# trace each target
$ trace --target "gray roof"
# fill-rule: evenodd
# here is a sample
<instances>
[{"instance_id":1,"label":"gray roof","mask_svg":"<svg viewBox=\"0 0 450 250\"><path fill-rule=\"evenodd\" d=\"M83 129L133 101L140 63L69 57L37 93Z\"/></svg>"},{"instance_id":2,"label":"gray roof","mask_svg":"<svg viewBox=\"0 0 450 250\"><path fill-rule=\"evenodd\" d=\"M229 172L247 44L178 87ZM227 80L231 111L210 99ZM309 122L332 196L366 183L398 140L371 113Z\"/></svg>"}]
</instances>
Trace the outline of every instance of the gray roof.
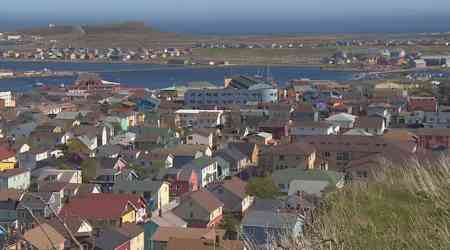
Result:
<instances>
[{"instance_id":1,"label":"gray roof","mask_svg":"<svg viewBox=\"0 0 450 250\"><path fill-rule=\"evenodd\" d=\"M289 213L284 213L273 211L257 211L253 210L248 212L244 217L242 221L242 225L245 226L267 227L272 228L280 228L280 229L288 227L293 227L298 219L297 215Z\"/></svg>"},{"instance_id":2,"label":"gray roof","mask_svg":"<svg viewBox=\"0 0 450 250\"><path fill-rule=\"evenodd\" d=\"M142 181L119 181L114 185L113 190L116 191L122 190L126 191L149 192L149 191L153 192L157 192L163 183L162 181L144 180Z\"/></svg>"},{"instance_id":3,"label":"gray roof","mask_svg":"<svg viewBox=\"0 0 450 250\"><path fill-rule=\"evenodd\" d=\"M341 173L334 171L310 170L305 170L297 168L290 168L286 169L280 170L275 171L272 175L272 179L273 179L275 183L289 183L294 180L322 181L327 181L331 184L334 185L342 179L344 175Z\"/></svg>"}]
</instances>

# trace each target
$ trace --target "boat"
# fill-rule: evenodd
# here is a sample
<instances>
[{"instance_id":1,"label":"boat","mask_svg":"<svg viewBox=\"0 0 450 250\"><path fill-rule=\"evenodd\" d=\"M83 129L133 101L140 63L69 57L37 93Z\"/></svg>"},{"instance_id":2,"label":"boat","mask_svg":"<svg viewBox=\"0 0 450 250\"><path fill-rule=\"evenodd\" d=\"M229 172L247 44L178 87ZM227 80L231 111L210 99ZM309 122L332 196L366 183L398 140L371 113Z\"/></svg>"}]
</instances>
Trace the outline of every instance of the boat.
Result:
<instances>
[{"instance_id":1,"label":"boat","mask_svg":"<svg viewBox=\"0 0 450 250\"><path fill-rule=\"evenodd\" d=\"M45 86L45 84L41 82L36 82L34 85L34 87L41 87Z\"/></svg>"}]
</instances>

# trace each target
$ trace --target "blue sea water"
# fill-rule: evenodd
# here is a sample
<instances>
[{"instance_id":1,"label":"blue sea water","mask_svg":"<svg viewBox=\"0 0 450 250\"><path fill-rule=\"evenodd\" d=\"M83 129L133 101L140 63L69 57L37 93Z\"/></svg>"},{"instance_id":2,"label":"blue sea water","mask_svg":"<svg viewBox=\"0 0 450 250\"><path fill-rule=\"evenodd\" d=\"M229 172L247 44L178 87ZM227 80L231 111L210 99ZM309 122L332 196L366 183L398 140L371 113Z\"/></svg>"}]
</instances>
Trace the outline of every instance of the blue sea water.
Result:
<instances>
[{"instance_id":1,"label":"blue sea water","mask_svg":"<svg viewBox=\"0 0 450 250\"><path fill-rule=\"evenodd\" d=\"M119 82L123 85L133 87L143 87L153 89L183 84L193 81L207 81L219 85L223 85L224 78L231 75L247 75L252 76L267 69L265 66L233 66L227 67L205 68L185 67L162 65L136 64L115 63L111 64L103 63L74 63L52 62L38 62L0 61L0 68L18 71L40 70L47 69L57 71L98 72L102 79L110 81ZM318 80L330 80L343 81L350 80L353 74L350 72L328 71L315 67L277 66L272 66L270 69L270 76L278 82L282 84L292 79L306 78ZM43 78L22 78L6 79L0 80L0 90L25 91L32 89L33 85L38 82L51 85L68 84L72 84L76 79L76 77L47 77Z\"/></svg>"}]
</instances>

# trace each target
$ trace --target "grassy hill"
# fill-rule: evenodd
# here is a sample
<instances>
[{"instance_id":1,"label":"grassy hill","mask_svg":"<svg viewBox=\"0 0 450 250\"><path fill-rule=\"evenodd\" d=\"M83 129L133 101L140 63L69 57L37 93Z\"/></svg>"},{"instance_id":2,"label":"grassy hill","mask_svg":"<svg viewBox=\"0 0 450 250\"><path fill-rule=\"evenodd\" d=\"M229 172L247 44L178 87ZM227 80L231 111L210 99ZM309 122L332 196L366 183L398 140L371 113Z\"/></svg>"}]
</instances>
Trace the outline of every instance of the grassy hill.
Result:
<instances>
[{"instance_id":1,"label":"grassy hill","mask_svg":"<svg viewBox=\"0 0 450 250\"><path fill-rule=\"evenodd\" d=\"M312 239L314 249L450 249L450 159L443 159L438 165L422 164L412 161L401 166L388 166L369 183L354 183L337 192L328 195L313 226L308 232L308 237Z\"/></svg>"},{"instance_id":2,"label":"grassy hill","mask_svg":"<svg viewBox=\"0 0 450 250\"><path fill-rule=\"evenodd\" d=\"M60 47L66 47L70 46L77 47L101 48L114 47L132 48L145 47L156 47L159 45L167 46L168 44L175 46L191 45L197 41L189 36L182 36L175 33L165 32L160 31L148 26L141 22L126 22L122 23L103 25L60 26L40 28L36 28L21 30L19 32L29 35L38 35L44 37L45 40L57 40Z\"/></svg>"}]
</instances>

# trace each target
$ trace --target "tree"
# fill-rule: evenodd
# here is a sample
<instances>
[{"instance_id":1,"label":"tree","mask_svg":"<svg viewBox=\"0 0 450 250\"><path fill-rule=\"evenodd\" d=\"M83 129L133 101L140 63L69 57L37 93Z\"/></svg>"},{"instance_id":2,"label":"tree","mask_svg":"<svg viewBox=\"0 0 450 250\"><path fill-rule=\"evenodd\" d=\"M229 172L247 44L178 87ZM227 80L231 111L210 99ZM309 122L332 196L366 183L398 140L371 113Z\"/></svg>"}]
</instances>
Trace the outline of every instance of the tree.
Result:
<instances>
[{"instance_id":1,"label":"tree","mask_svg":"<svg viewBox=\"0 0 450 250\"><path fill-rule=\"evenodd\" d=\"M257 177L252 179L248 182L247 189L247 194L257 197L257 198L268 199L276 198L280 193L280 191L271 178L267 177Z\"/></svg>"},{"instance_id":2,"label":"tree","mask_svg":"<svg viewBox=\"0 0 450 250\"><path fill-rule=\"evenodd\" d=\"M82 174L82 178L84 183L87 183L96 178L97 172L97 171L99 168L99 163L94 159L87 159L89 160L85 160L81 165Z\"/></svg>"},{"instance_id":3,"label":"tree","mask_svg":"<svg viewBox=\"0 0 450 250\"><path fill-rule=\"evenodd\" d=\"M87 146L85 145L80 141L76 139L70 139L67 143L67 150L69 154L77 154L81 153L85 154L89 154L89 150Z\"/></svg>"},{"instance_id":4,"label":"tree","mask_svg":"<svg viewBox=\"0 0 450 250\"><path fill-rule=\"evenodd\" d=\"M237 233L239 229L239 221L231 215L229 214L225 214L221 223L221 228L225 230L229 233Z\"/></svg>"}]
</instances>

